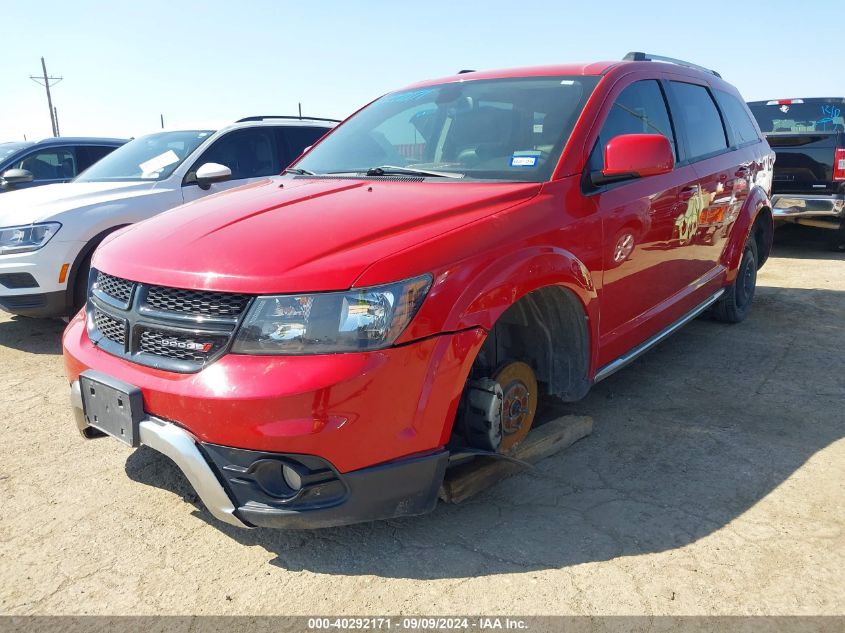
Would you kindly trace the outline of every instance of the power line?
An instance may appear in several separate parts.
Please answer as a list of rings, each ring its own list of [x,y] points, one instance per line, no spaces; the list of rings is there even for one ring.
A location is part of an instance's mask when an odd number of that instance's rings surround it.
[[[56,77],[48,76],[45,60],[41,57],[43,76],[30,76],[30,79],[45,87],[46,91],[50,116],[52,132],[54,137],[59,137],[58,123],[56,113],[52,103],[50,88],[61,81],[64,77]]]

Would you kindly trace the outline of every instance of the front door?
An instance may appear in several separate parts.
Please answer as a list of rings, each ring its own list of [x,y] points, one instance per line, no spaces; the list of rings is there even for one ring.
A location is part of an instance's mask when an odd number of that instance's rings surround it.
[[[599,365],[606,364],[643,341],[642,332],[659,329],[646,325],[675,294],[689,282],[684,250],[686,240],[678,221],[685,211],[696,177],[692,167],[686,164],[670,173],[632,180],[609,186],[597,194],[597,208],[603,222],[603,278],[600,298],[602,306]],[[675,138],[662,89],[657,80],[643,80],[631,84],[619,94],[603,126],[591,160],[591,170],[603,167],[603,147],[617,135],[637,133],[664,134],[676,148]]]

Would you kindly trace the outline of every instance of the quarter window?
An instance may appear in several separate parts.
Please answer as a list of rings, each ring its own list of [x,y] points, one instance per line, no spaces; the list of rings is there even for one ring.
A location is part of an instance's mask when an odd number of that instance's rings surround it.
[[[746,106],[733,95],[717,89],[714,93],[717,101],[733,133],[735,144],[740,145],[759,140],[759,137]]]
[[[680,108],[680,119],[686,133],[688,159],[694,160],[726,150],[728,145],[724,127],[718,110],[707,88],[699,85],[673,81],[672,85]]]

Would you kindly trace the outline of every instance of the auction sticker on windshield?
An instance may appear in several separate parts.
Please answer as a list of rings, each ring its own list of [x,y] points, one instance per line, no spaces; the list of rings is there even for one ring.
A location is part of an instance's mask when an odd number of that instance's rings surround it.
[[[180,160],[177,154],[172,149],[138,165],[142,171],[142,178],[155,178],[161,170],[170,165],[176,163]]]

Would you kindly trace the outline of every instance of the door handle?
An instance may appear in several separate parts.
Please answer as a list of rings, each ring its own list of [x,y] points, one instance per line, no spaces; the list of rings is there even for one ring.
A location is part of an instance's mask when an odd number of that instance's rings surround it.
[[[699,186],[693,186],[691,187],[687,187],[681,190],[679,194],[679,199],[682,201],[687,201],[696,195],[699,191]]]

